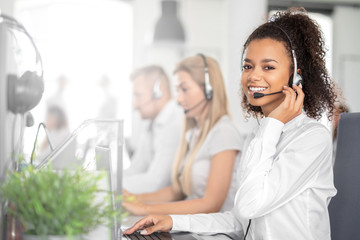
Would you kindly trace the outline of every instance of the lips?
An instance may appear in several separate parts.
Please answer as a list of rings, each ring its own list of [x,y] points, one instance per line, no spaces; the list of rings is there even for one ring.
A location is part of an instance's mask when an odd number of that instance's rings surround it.
[[[252,92],[259,92],[263,91],[267,89],[267,87],[254,87],[251,86],[247,88]]]
[[[262,92],[266,90],[267,88],[268,87],[254,86],[248,86],[248,91],[249,89],[248,93],[251,95],[252,95],[256,92]]]

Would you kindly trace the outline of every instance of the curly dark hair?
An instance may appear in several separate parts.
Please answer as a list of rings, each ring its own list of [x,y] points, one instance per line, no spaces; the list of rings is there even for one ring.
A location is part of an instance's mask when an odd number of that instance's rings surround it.
[[[291,8],[285,11],[280,11],[274,14],[267,23],[260,25],[247,39],[243,47],[243,54],[250,43],[254,40],[258,40],[268,38],[282,42],[286,48],[289,56],[292,60],[291,46],[288,37],[289,37],[296,54],[297,63],[297,67],[301,70],[301,74],[303,78],[303,90],[305,95],[304,104],[304,110],[309,118],[320,119],[322,113],[328,110],[328,119],[332,118],[334,107],[334,103],[337,97],[337,90],[332,80],[329,75],[325,65],[325,57],[326,51],[322,33],[318,24],[307,15],[305,8]],[[244,93],[242,93],[242,105],[245,112],[251,116],[263,115],[261,107],[250,105]],[[292,62],[290,68],[291,73],[294,67]]]

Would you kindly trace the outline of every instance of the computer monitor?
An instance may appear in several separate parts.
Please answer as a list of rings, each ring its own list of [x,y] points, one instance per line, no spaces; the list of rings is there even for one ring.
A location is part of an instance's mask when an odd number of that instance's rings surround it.
[[[78,163],[77,168],[79,165],[89,171],[94,171],[95,175],[99,171],[108,171],[108,177],[107,181],[109,188],[114,194],[112,200],[113,206],[120,210],[121,206],[121,203],[115,202],[115,198],[122,193],[122,178],[123,164],[122,160],[123,148],[123,120],[111,119],[90,119],[85,121],[76,129],[72,132],[70,136],[59,145],[47,156],[40,163],[36,165],[37,168],[41,168],[54,163],[57,161],[67,163],[64,164],[65,168],[70,169],[74,167],[73,163]],[[99,239],[97,236],[108,234],[109,230],[103,227],[101,232],[96,229],[87,236],[87,239]],[[114,218],[114,227],[111,231],[111,239],[117,239],[120,225]]]
[[[0,18],[0,184],[4,181],[7,175],[8,170],[14,167],[14,162],[12,154],[14,150],[15,140],[20,141],[19,134],[21,130],[21,121],[15,121],[15,115],[8,110],[8,83],[7,77],[9,73],[14,73],[16,66],[14,56],[12,50],[13,39],[9,32],[9,26]],[[4,206],[0,203],[0,227],[4,225],[5,218],[4,214],[5,214]],[[0,238],[5,239],[6,235],[6,231],[1,227],[0,230]],[[0,202],[2,202],[1,195],[0,196]]]
[[[5,23],[0,21],[0,182],[5,178],[7,169],[8,169],[11,162],[11,141],[12,143],[11,128],[13,121],[14,115],[8,111],[7,106],[7,75],[9,71],[10,66],[9,57],[9,50],[10,40],[9,36],[7,32],[7,27]]]

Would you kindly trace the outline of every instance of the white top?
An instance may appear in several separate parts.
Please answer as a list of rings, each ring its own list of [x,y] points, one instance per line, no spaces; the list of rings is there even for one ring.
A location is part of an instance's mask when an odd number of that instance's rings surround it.
[[[307,117],[304,113],[284,125],[281,121],[271,118],[263,118],[260,125],[249,137],[245,144],[246,153],[243,155],[237,175],[239,179],[239,186],[235,199],[235,206],[232,211],[224,213],[193,215],[172,215],[174,223],[173,230],[181,230],[197,232],[210,232],[235,233],[242,238],[250,220],[252,219],[247,239],[278,240],[286,239],[327,240],[331,239],[329,218],[327,209],[330,199],[337,193],[333,183],[332,154],[331,133],[320,123]]]
[[[209,132],[198,152],[194,160],[192,168],[191,183],[192,193],[185,199],[197,199],[202,198],[205,194],[208,178],[210,173],[211,161],[212,157],[218,153],[228,150],[236,150],[240,152],[236,156],[234,164],[232,182],[226,199],[220,211],[224,211],[232,209],[236,191],[235,180],[235,170],[240,159],[243,142],[239,132],[233,123],[227,115],[223,115]],[[194,146],[194,139],[196,139],[198,135],[198,130],[196,128],[191,130],[187,134],[187,138],[190,149]]]
[[[132,158],[130,167],[124,171],[123,186],[125,189],[135,194],[156,191],[168,186],[171,185],[171,178],[172,166],[180,140],[182,128],[183,116],[183,112],[176,102],[171,99],[165,106],[153,122],[148,131],[143,132],[136,147],[135,148],[136,150]]]

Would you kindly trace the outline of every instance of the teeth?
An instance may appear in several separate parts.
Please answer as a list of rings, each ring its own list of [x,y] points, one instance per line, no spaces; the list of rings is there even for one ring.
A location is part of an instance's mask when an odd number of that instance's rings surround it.
[[[263,91],[267,88],[263,87],[249,87],[249,90],[253,92]]]

